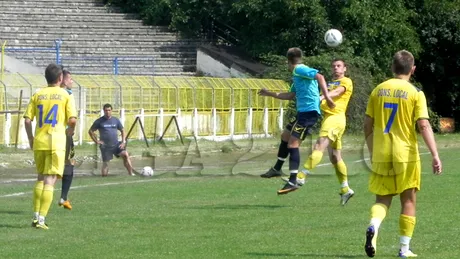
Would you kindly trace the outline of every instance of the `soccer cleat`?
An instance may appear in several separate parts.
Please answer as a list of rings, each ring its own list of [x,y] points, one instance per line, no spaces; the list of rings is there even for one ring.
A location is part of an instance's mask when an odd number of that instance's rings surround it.
[[[37,219],[33,219],[31,226],[34,227],[36,227],[38,223],[38,220]]]
[[[417,254],[415,254],[410,250],[406,251],[408,252],[402,253],[400,249],[398,256],[401,258],[408,258],[417,257]]]
[[[293,191],[297,190],[299,187],[298,185],[293,183],[289,181],[288,181],[283,188],[277,191],[278,195],[285,194],[286,194]]]
[[[305,182],[305,178],[302,179],[296,178],[296,183],[299,187],[304,185],[306,181]],[[281,179],[286,182],[289,182],[289,178],[287,177],[282,177]]]
[[[44,224],[39,224],[37,223],[36,227],[37,229],[41,229],[48,230],[49,228],[47,224],[43,223]]]
[[[340,198],[341,198],[340,204],[343,206],[346,205],[350,198],[352,198],[354,196],[354,192],[350,187],[349,189],[346,193],[342,194],[340,194]]]
[[[297,174],[296,182],[298,186],[302,186],[306,183],[306,179],[309,174],[310,176],[310,172],[307,169],[303,169],[302,171]],[[289,182],[289,178],[287,177],[282,177],[281,179],[286,182]]]
[[[277,170],[273,168],[270,168],[266,173],[259,175],[263,178],[279,177],[280,176],[283,174],[282,170]]]
[[[374,257],[376,252],[376,245],[377,235],[377,231],[375,231],[374,226],[373,227],[372,225],[367,228],[366,235],[365,251],[369,258],[370,257]]]
[[[66,208],[64,209],[72,210],[72,208],[71,204],[69,200],[67,200],[63,202],[59,202],[59,206],[62,207]]]

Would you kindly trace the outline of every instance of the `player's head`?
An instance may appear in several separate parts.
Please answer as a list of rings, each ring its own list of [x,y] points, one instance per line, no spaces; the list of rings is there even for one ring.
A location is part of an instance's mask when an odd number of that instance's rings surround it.
[[[288,49],[287,54],[288,67],[289,71],[293,71],[296,65],[301,63],[302,61],[302,52],[300,48],[297,48],[296,47]]]
[[[344,77],[346,70],[347,72],[347,67],[345,62],[343,59],[337,58],[332,60],[331,64],[334,78],[337,79]]]
[[[72,77],[71,73],[68,70],[64,69],[63,72],[63,79],[61,85],[61,87],[68,89],[72,89],[73,80]]]
[[[108,103],[103,106],[104,115],[106,118],[110,118],[112,114],[112,108],[111,104],[108,104]]]
[[[63,71],[62,70],[62,66],[61,66],[54,64],[49,64],[45,70],[45,78],[49,86],[50,85],[55,85],[60,86],[62,82]]]
[[[414,61],[414,57],[411,52],[404,50],[403,50],[396,52],[397,53],[393,56],[392,67],[392,72],[397,75],[411,75],[413,74],[415,70]]]

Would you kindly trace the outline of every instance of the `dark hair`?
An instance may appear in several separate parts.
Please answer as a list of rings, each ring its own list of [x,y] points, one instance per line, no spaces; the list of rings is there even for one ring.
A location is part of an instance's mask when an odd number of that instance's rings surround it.
[[[65,69],[63,69],[63,77],[67,77],[66,76],[71,74],[71,72]]]
[[[45,78],[47,82],[49,85],[58,83],[63,72],[62,70],[62,66],[54,64],[49,64],[45,70]]]
[[[343,63],[345,68],[347,65],[344,59],[340,58],[334,58],[331,63],[332,64],[336,62],[340,62],[339,61]]]
[[[406,50],[402,50],[397,52],[396,52],[394,56],[393,55],[392,70],[396,75],[409,75],[414,65],[414,59],[413,54]]]
[[[104,110],[108,108],[112,109],[113,111],[112,105],[107,103],[108,104],[104,104],[103,108]]]
[[[300,63],[302,56],[302,52],[300,48],[295,47],[293,48],[289,48],[286,55],[288,60],[291,64],[295,64]]]

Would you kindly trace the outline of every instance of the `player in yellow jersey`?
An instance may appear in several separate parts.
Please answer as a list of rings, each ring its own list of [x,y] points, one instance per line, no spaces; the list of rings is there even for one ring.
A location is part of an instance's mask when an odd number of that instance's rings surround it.
[[[336,105],[336,108],[330,108],[323,100],[323,95],[321,95],[321,103],[320,107],[322,112],[323,118],[319,135],[313,151],[304,164],[304,169],[297,177],[297,183],[302,186],[305,182],[306,176],[319,164],[322,159],[324,151],[328,149],[330,162],[333,164],[338,180],[341,185],[340,196],[340,204],[345,205],[355,192],[348,186],[347,169],[341,154],[342,144],[341,140],[345,130],[346,124],[346,110],[353,91],[353,84],[351,79],[344,76],[347,69],[344,59],[334,59],[331,63],[333,74],[333,80],[328,83],[328,92]]]
[[[374,257],[376,252],[376,244],[379,227],[386,216],[394,195],[400,195],[401,211],[399,219],[400,245],[399,257],[405,258],[418,256],[409,249],[410,241],[413,233],[416,221],[415,215],[416,211],[416,192],[420,190],[421,168],[415,126],[417,126],[432,156],[432,168],[434,174],[442,174],[442,165],[438,155],[437,149],[432,129],[428,119],[428,111],[424,93],[409,82],[411,75],[415,72],[414,57],[410,52],[403,50],[396,53],[393,58],[392,70],[396,77],[383,82],[374,89],[369,98],[364,125],[365,137],[372,161],[372,172],[369,179],[369,190],[376,195],[376,202],[371,208],[371,220],[366,232],[365,252],[370,257]]]
[[[66,133],[69,137],[74,134],[77,114],[75,108],[74,99],[70,97],[67,91],[60,87],[63,79],[62,71],[62,67],[51,63],[45,70],[45,77],[49,87],[42,88],[32,96],[24,115],[25,125],[30,147],[34,150],[34,158],[38,177],[33,192],[33,201],[34,213],[32,226],[43,229],[48,229],[45,220],[53,198],[54,186],[57,178],[61,178],[64,170],[65,161],[66,139]],[[35,136],[32,131],[32,121],[36,120],[35,131]]]

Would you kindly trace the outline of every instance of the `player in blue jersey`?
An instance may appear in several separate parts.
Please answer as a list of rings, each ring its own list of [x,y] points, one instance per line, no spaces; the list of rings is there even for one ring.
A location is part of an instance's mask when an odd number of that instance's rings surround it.
[[[259,95],[263,96],[267,96],[283,100],[291,100],[296,98],[296,105],[297,115],[295,120],[290,123],[287,127],[289,134],[282,134],[289,137],[286,142],[283,138],[279,150],[278,159],[284,161],[289,154],[289,169],[290,173],[289,180],[277,194],[285,194],[297,190],[299,186],[296,181],[300,160],[299,146],[310,132],[312,127],[316,124],[320,116],[320,97],[318,84],[324,94],[324,98],[330,108],[334,108],[335,105],[331,97],[329,96],[325,79],[317,70],[302,64],[302,51],[298,48],[290,48],[287,53],[288,68],[292,75],[292,85],[289,92],[279,93],[272,92],[265,89],[259,90]]]

